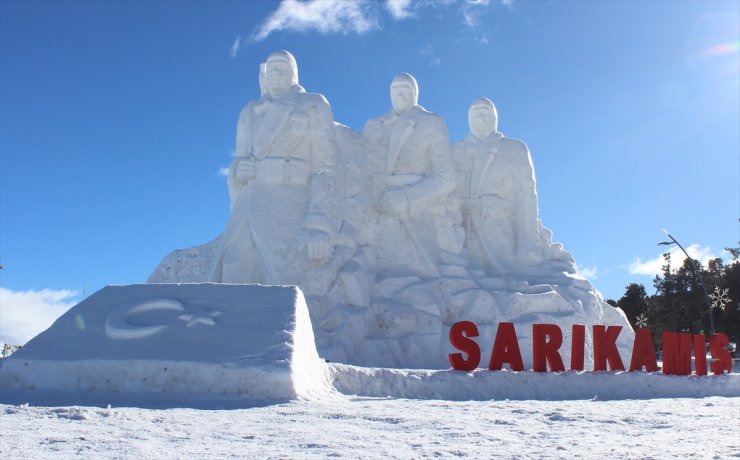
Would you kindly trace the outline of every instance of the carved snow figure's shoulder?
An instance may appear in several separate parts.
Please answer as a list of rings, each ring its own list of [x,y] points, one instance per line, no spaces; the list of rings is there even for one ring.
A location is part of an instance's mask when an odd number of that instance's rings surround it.
[[[387,126],[391,125],[397,117],[393,111],[390,111],[380,116],[370,119],[366,122],[362,131],[362,134],[366,137],[375,135],[385,130]]]
[[[325,106],[330,106],[328,101],[323,94],[315,93],[305,92],[307,93],[302,93],[302,103],[306,105]]]
[[[529,155],[529,150],[527,145],[521,140],[504,137],[502,137],[499,142],[500,142],[500,150],[505,151],[509,153],[513,156],[525,156]]]

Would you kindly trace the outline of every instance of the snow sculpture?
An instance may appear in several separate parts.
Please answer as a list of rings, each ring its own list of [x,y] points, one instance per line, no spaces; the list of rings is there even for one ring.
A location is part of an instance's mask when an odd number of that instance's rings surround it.
[[[259,100],[251,101],[242,111],[237,125],[236,157],[229,169],[228,185],[231,202],[231,214],[225,230],[219,238],[204,246],[177,251],[167,256],[151,276],[149,282],[188,282],[210,281],[230,283],[292,284],[301,286],[307,295],[324,295],[336,275],[336,270],[325,270],[332,255],[336,231],[334,186],[336,163],[336,137],[330,105],[323,96],[305,91],[298,83],[298,68],[294,58],[287,50],[270,54],[259,76],[266,91]]]
[[[478,98],[471,104],[468,114],[470,132],[466,138],[453,146],[452,153],[457,179],[455,194],[461,206],[466,237],[465,250],[471,267],[503,275],[513,273],[531,271],[531,267],[546,261],[557,262],[561,270],[573,270],[573,258],[563,251],[561,246],[552,244],[550,231],[543,226],[539,218],[534,169],[527,146],[520,141],[507,138],[497,131],[498,115],[495,106],[488,98]]]
[[[385,115],[368,121],[363,132],[369,167],[372,177],[372,197],[376,219],[374,247],[377,254],[379,269],[420,276],[425,279],[439,277],[439,251],[445,242],[439,241],[436,229],[445,227],[445,198],[455,189],[454,172],[450,162],[447,129],[443,119],[418,105],[418,84],[410,74],[402,73],[394,78],[390,87],[390,92],[393,109]]]
[[[378,366],[385,362],[416,362],[416,366],[438,366],[437,352],[442,338],[441,308],[445,301],[445,294],[436,294],[440,289],[439,283],[450,257],[462,248],[462,234],[454,235],[455,217],[448,212],[447,199],[455,186],[454,170],[450,161],[449,143],[446,125],[441,117],[426,110],[418,104],[418,84],[410,74],[402,73],[392,79],[390,87],[391,111],[366,123],[363,132],[363,150],[369,173],[369,234],[355,259],[366,271],[355,274],[366,277],[370,286],[369,304],[364,319],[366,339],[361,342],[341,340],[344,355],[357,362]],[[428,355],[431,348],[434,357],[430,359]],[[343,359],[341,354],[334,359]]]
[[[606,304],[590,283],[578,274],[572,256],[551,240],[551,232],[540,223],[533,165],[526,145],[498,133],[496,107],[487,98],[474,101],[469,110],[470,135],[451,147],[444,119],[418,105],[419,88],[415,78],[402,72],[390,82],[391,111],[367,122],[361,134],[333,121],[331,109],[324,96],[305,92],[298,84],[297,64],[290,52],[274,52],[260,68],[261,98],[250,102],[238,117],[236,160],[230,165],[228,183],[232,211],[223,234],[209,244],[171,252],[149,277],[149,283],[219,282],[298,285],[306,296],[319,352],[328,360],[367,366],[431,368],[448,368],[449,328],[461,319],[475,322],[479,327],[482,343],[490,343],[499,322],[515,322],[526,368],[531,366],[531,325],[550,322],[569,332],[571,324],[604,324],[625,326],[620,342],[623,356],[628,356],[633,334],[621,312]],[[586,336],[587,369],[592,339]],[[489,360],[491,350],[483,350],[482,362]],[[560,350],[564,360],[569,360],[569,350]]]

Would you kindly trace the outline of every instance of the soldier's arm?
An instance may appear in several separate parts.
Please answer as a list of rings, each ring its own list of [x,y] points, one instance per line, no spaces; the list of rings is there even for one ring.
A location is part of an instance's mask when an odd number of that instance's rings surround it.
[[[412,208],[436,204],[445,199],[456,187],[455,173],[451,162],[450,147],[447,128],[441,117],[431,116],[425,132],[425,143],[432,162],[432,173],[422,181],[407,188],[406,193],[409,203]]]
[[[310,145],[312,170],[311,175],[309,210],[304,222],[304,228],[321,231],[327,234],[330,238],[334,236],[335,185],[336,155],[337,145],[331,109],[327,101],[321,95],[316,95],[316,100],[309,114],[309,124],[310,128],[308,132]]]
[[[514,178],[517,215],[516,227],[522,238],[520,238],[520,250],[526,249],[527,243],[532,247],[538,242],[539,214],[535,175],[530,153],[526,145],[520,141],[507,138],[502,146],[510,150],[510,173]]]
[[[242,109],[237,123],[235,152],[236,156],[235,160],[230,164],[227,182],[230,198],[231,210],[234,206],[237,198],[246,185],[246,181],[242,180],[245,174],[243,168],[239,168],[241,160],[248,158],[249,152],[248,151],[250,142],[249,137],[249,115],[251,103],[249,104]],[[243,169],[239,173],[237,169]]]

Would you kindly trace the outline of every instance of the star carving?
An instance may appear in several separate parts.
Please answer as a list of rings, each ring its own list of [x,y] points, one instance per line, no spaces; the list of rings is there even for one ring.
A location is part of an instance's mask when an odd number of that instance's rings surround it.
[[[186,327],[189,328],[197,324],[202,324],[210,326],[214,326],[216,323],[214,319],[222,314],[222,311],[214,310],[203,315],[183,314],[178,317],[181,320],[187,322]]]

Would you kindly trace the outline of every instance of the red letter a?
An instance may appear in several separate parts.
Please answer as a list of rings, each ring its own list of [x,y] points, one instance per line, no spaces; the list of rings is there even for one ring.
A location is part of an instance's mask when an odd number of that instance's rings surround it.
[[[645,328],[641,328],[636,331],[630,367],[630,371],[641,371],[644,365],[647,372],[653,372],[658,371],[657,362],[650,330]]]
[[[523,363],[514,326],[513,323],[499,323],[489,365],[489,370],[501,370],[504,363],[509,363],[510,370],[517,371],[523,371]]]
[[[594,367],[594,371],[606,371],[607,360],[612,370],[625,370],[616,345],[616,341],[623,326],[610,326],[607,328],[603,325],[593,325]]]
[[[537,372],[547,372],[547,365],[548,363],[552,372],[559,372],[565,370],[562,359],[558,351],[562,343],[563,338],[561,329],[557,325],[551,324],[533,324],[533,370]]]
[[[456,349],[466,353],[469,359],[463,359],[462,353],[449,354],[448,357],[453,369],[457,370],[468,371],[476,369],[480,361],[481,355],[480,349],[475,341],[467,337],[476,337],[480,334],[475,324],[469,321],[461,321],[452,325],[449,335],[452,346]]]

